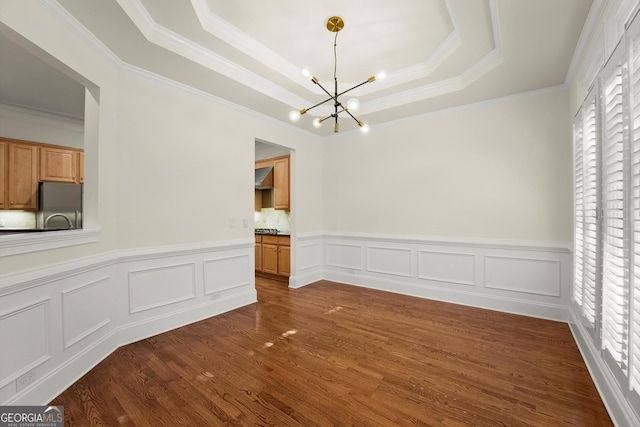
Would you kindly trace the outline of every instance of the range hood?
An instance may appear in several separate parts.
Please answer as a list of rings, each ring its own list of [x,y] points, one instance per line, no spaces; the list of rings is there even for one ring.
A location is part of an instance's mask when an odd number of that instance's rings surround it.
[[[263,168],[255,169],[255,189],[269,189],[273,188],[273,166],[269,166]]]

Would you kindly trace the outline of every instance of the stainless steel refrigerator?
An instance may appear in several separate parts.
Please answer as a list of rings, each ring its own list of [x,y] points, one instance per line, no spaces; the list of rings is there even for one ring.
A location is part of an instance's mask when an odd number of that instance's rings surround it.
[[[83,185],[70,183],[39,182],[38,195],[38,209],[36,217],[36,227],[39,229],[71,229],[82,228],[82,205]]]

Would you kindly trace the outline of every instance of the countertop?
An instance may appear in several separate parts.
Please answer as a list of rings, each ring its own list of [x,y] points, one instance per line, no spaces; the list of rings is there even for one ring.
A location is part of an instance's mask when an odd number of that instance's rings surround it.
[[[278,232],[277,234],[266,232],[254,232],[255,235],[270,236],[277,236],[290,237],[290,233],[288,232]]]

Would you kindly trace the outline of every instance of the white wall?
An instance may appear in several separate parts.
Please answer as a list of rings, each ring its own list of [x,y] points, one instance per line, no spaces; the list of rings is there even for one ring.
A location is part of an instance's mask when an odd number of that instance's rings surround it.
[[[375,128],[368,135],[329,139],[325,142],[324,163],[330,165],[331,173],[325,175],[324,198],[325,231],[338,233],[348,232],[540,241],[571,242],[572,190],[571,131],[567,90],[558,90],[498,100],[457,111],[408,120],[403,123]]]

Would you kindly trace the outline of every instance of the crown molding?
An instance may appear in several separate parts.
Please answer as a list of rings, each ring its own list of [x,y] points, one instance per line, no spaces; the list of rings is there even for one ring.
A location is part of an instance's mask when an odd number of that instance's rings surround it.
[[[342,132],[338,135],[321,136],[313,132],[255,111],[211,94],[149,71],[124,62],[71,15],[56,0],[37,0],[54,16],[71,28],[80,38],[88,43],[98,51],[108,62],[121,71],[134,75],[139,78],[184,92],[220,106],[245,114],[268,124],[296,132],[319,141],[329,138],[337,138],[351,134],[360,130]],[[488,0],[490,4],[495,48],[491,53],[480,60],[462,75],[452,79],[445,80],[423,87],[419,99],[424,99],[464,88],[463,77],[466,82],[471,82],[473,73],[487,72],[491,68],[496,66],[502,59],[502,46],[497,12],[497,0]],[[386,122],[375,127],[382,128],[434,118],[504,102],[564,90],[569,86],[565,84],[522,93],[459,106]],[[398,99],[398,105],[408,102],[413,102],[409,96],[412,91],[399,92],[387,100]],[[379,110],[368,107],[376,105],[372,100],[360,107],[368,113]],[[607,0],[593,0],[598,2],[602,2]]]
[[[259,76],[200,45],[173,32],[155,22],[140,0],[117,0],[118,3],[148,41],[224,75],[287,105],[295,106],[315,104],[313,102],[302,98]],[[206,0],[191,0],[191,4],[204,30],[300,85],[316,94],[325,94],[315,85],[309,85],[307,79],[301,79],[298,67],[216,15],[209,9]],[[494,49],[486,55],[484,59],[473,65],[461,76],[461,84],[451,84],[452,79],[428,85],[411,90],[413,102],[462,89],[488,72],[502,61],[502,51],[497,9],[497,0],[487,0],[489,5],[494,45]],[[384,89],[428,76],[462,44],[457,24],[452,11],[450,0],[444,0],[453,30],[450,34],[429,56],[425,62],[394,72],[387,77]],[[399,93],[376,99],[363,104],[363,111],[372,112],[394,107],[406,102],[409,94]],[[328,107],[317,107],[310,115],[324,117],[332,112]],[[359,90],[360,95],[373,94],[381,88],[365,86]],[[356,85],[343,82],[346,87]],[[366,107],[371,101],[375,107]],[[321,82],[325,87],[330,83]]]
[[[17,120],[28,123],[35,119],[40,123],[44,121],[49,125],[60,128],[78,132],[82,132],[84,128],[84,120],[78,118],[41,110],[36,110],[32,108],[0,103],[0,116],[4,117],[8,117],[13,120]]]
[[[597,26],[603,16],[607,0],[593,0],[593,2],[582,30],[577,45],[575,49],[568,69],[564,80],[565,84],[571,84],[573,81],[577,72],[578,66],[583,59],[587,48],[593,37]]]

